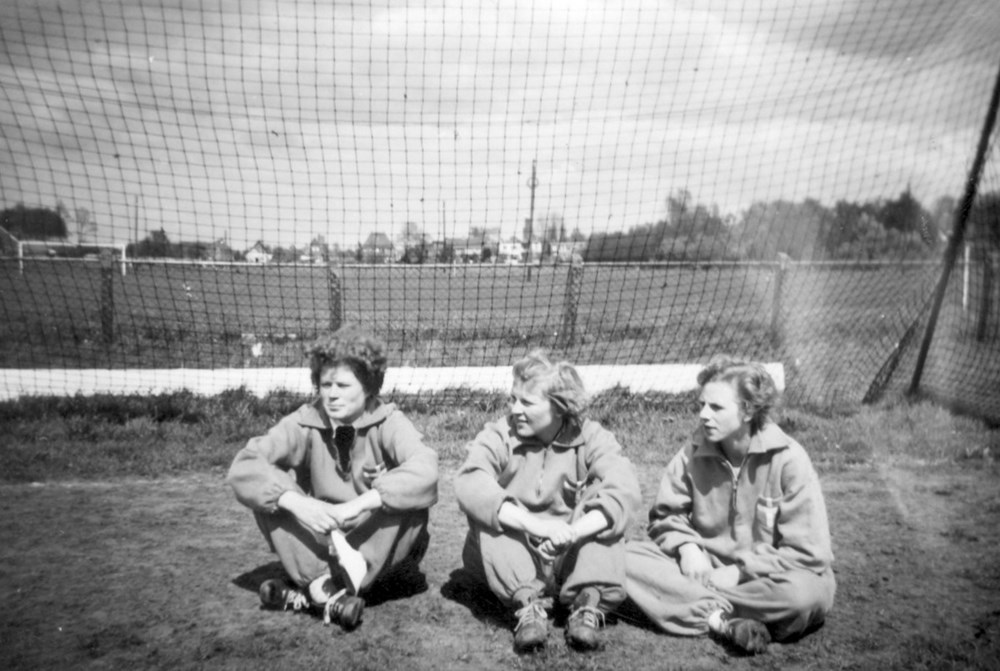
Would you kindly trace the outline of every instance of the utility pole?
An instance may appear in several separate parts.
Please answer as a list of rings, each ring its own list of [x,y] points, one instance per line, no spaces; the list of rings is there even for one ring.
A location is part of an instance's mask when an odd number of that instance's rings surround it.
[[[532,250],[533,222],[535,195],[535,190],[538,185],[538,181],[536,175],[536,160],[532,160],[532,173],[528,185],[530,189],[530,208],[529,217],[526,223],[526,252],[527,278],[530,282],[532,271]]]

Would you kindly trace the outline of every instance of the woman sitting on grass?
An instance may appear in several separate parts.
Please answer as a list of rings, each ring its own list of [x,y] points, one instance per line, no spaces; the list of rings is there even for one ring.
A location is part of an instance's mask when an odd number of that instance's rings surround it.
[[[386,369],[384,345],[355,327],[347,326],[316,342],[309,351],[311,378],[319,397],[283,419],[264,436],[254,438],[237,454],[227,477],[239,501],[250,508],[272,551],[276,553],[290,580],[266,580],[258,592],[264,607],[322,610],[325,622],[335,621],[348,630],[358,624],[364,604],[361,595],[406,560],[420,562],[428,546],[428,510],[437,500],[438,462],[436,452],[423,444],[421,434],[394,405],[383,403],[378,396]]]
[[[568,644],[584,651],[600,646],[598,630],[606,614],[625,599],[624,533],[641,498],[635,471],[614,436],[596,422],[582,417],[587,397],[577,372],[568,362],[553,363],[537,350],[514,365],[510,412],[506,417],[488,424],[467,447],[467,457],[455,479],[456,497],[470,524],[463,553],[465,568],[484,582],[506,607],[516,609],[515,650],[522,653],[544,647],[553,595],[571,609],[565,633]]]
[[[628,597],[660,628],[672,634],[695,635],[711,632],[749,654],[763,652],[772,638],[783,642],[820,625],[833,605],[835,586],[827,514],[817,475],[805,450],[768,418],[779,396],[774,381],[760,364],[718,357],[699,373],[700,397],[699,425],[692,440],[670,460],[651,511],[648,531],[651,541],[627,544]]]

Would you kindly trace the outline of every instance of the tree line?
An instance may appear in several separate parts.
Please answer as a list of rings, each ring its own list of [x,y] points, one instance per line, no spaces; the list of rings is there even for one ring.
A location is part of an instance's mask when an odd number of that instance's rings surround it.
[[[934,257],[951,230],[957,202],[951,197],[941,197],[928,212],[908,189],[893,199],[880,199],[859,203],[842,200],[829,207],[812,198],[797,202],[782,200],[755,203],[739,217],[722,217],[717,209],[695,202],[687,190],[676,191],[667,200],[667,215],[659,221],[620,232],[598,233],[591,236],[584,257],[586,261],[638,262],[647,261],[773,260],[783,253],[796,260],[869,260]],[[1000,192],[990,192],[977,198],[968,222],[967,241],[984,241],[1000,249]]]
[[[895,198],[858,203],[842,200],[829,207],[809,197],[801,202],[781,200],[753,203],[740,217],[720,215],[718,208],[695,202],[689,191],[677,190],[668,197],[665,217],[654,223],[633,227],[625,231],[592,234],[587,238],[583,259],[589,262],[696,261],[725,260],[773,260],[783,253],[796,260],[869,260],[934,257],[951,229],[957,201],[949,195],[938,199],[929,211],[907,189]],[[78,209],[75,219],[60,202],[55,209],[18,204],[0,211],[0,226],[17,239],[65,241],[69,236],[68,220],[76,225],[77,242],[84,244],[96,226],[88,211]],[[172,242],[162,228],[127,246],[129,257],[240,261],[245,252],[231,250],[224,242]],[[979,195],[970,212],[966,239],[982,247],[1000,250],[1000,190]],[[454,251],[446,241],[432,248],[422,231],[409,224],[405,248],[405,262],[417,263],[454,256]],[[559,215],[552,221],[544,221],[538,236],[547,243],[584,239],[577,229],[567,236],[565,222]],[[272,262],[295,262],[308,250],[268,246]],[[318,250],[320,262],[329,260],[329,250],[321,235],[309,246]],[[484,230],[473,228],[473,235],[485,236]]]

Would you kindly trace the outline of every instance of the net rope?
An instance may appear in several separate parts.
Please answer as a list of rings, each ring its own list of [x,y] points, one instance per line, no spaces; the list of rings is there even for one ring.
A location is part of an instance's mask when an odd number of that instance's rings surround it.
[[[9,0],[0,11],[0,369],[190,370],[192,380],[220,369],[302,367],[302,344],[347,320],[368,326],[389,343],[393,366],[505,366],[536,346],[579,364],[701,363],[720,351],[784,365],[789,401],[826,407],[852,405],[905,392],[910,375],[1000,61],[1000,17],[990,2],[774,3],[453,3],[420,7],[394,2],[180,3],[164,0],[51,3]],[[990,417],[1000,417],[1000,188],[994,129],[962,253],[954,267],[920,387],[930,395]]]

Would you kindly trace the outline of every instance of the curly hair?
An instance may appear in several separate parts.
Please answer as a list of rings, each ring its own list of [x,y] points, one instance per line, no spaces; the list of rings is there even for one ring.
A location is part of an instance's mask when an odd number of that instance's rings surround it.
[[[323,370],[342,365],[347,366],[358,379],[368,396],[375,396],[380,392],[387,367],[387,358],[385,354],[385,344],[355,324],[346,324],[333,333],[322,336],[307,347],[306,354],[309,358],[312,384],[318,389]]]
[[[563,417],[573,423],[579,424],[590,400],[582,381],[574,366],[566,361],[551,362],[544,350],[536,349],[515,363],[513,367],[514,380],[526,384],[531,383],[537,392],[548,398]]]
[[[771,418],[771,412],[777,405],[780,399],[780,394],[772,377],[760,363],[741,360],[725,355],[717,355],[698,373],[697,382],[702,387],[710,382],[719,381],[733,384],[743,409],[750,415],[751,433],[757,433]]]

